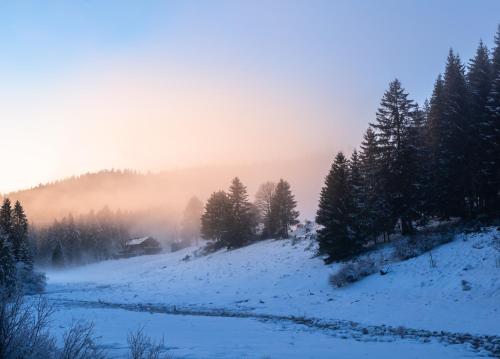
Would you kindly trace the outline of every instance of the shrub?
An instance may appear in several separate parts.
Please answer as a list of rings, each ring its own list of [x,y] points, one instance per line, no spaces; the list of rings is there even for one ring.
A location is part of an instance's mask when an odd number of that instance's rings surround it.
[[[39,272],[35,272],[31,266],[21,262],[16,263],[16,282],[19,290],[22,294],[26,294],[30,295],[35,294],[39,294],[43,292],[46,285],[46,277],[44,273]]]
[[[31,359],[52,359],[57,351],[54,339],[48,331],[48,325],[53,309],[43,297],[29,302],[25,302],[21,294],[17,292],[11,295],[2,295],[0,299],[0,358],[7,359],[16,359],[20,358]]]
[[[82,321],[72,322],[71,327],[63,334],[63,347],[58,357],[60,359],[102,359],[106,358],[105,352],[97,347],[94,332],[94,324],[89,322]]]
[[[417,256],[422,253],[420,249],[416,242],[411,241],[407,238],[403,238],[394,244],[393,257],[399,260],[406,260]]]
[[[56,339],[49,331],[50,318],[54,311],[53,307],[49,303],[46,298],[42,297],[25,299],[20,291],[7,294],[3,291],[0,297],[0,359],[105,359],[107,356],[105,351],[99,348],[94,331],[94,323],[83,321],[74,321],[63,335],[63,345],[61,349],[56,346]],[[128,335],[127,341],[129,345],[129,358],[134,359],[166,359],[170,357],[166,354],[161,355],[164,350],[163,340],[157,343],[147,336],[142,328]]]
[[[49,331],[49,322],[54,310],[45,298],[41,297],[24,300],[22,292],[18,291],[8,296],[4,295],[0,297],[0,359],[101,359],[106,357],[103,351],[97,348],[96,341],[93,332],[93,324],[84,322],[74,322],[63,336],[63,349],[57,348],[55,338]]]
[[[130,333],[127,338],[127,341],[129,345],[130,357],[132,359],[160,359],[162,350],[164,346],[162,341],[158,343],[153,341],[151,338],[144,333],[143,328],[139,328],[137,331]]]
[[[471,286],[470,282],[469,282],[465,280],[461,280],[461,284],[463,292],[464,291],[470,291],[472,287]]]
[[[342,287],[347,284],[355,282],[361,279],[378,271],[379,267],[372,258],[362,258],[356,262],[352,262],[344,264],[338,271],[330,276],[329,280],[330,284],[336,287]]]
[[[432,233],[428,234],[422,233],[424,234],[418,234],[408,237],[403,238],[395,242],[392,257],[397,260],[405,260],[416,257],[441,245],[450,242],[453,238],[453,233]]]

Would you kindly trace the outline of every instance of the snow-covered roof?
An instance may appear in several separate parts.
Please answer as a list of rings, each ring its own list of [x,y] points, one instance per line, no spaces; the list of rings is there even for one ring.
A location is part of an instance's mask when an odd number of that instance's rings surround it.
[[[126,242],[126,245],[137,245],[141,244],[150,237],[140,237],[142,238],[138,238],[132,239]]]

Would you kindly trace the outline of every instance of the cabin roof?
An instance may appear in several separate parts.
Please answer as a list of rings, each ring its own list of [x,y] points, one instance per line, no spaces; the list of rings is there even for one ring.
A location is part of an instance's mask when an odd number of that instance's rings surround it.
[[[126,242],[127,247],[128,246],[133,245],[137,245],[141,244],[151,237],[140,237],[142,238],[138,238],[132,239]]]

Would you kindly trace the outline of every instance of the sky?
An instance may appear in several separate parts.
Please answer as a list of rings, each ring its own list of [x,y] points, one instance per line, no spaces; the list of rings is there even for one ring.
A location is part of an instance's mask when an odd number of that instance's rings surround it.
[[[500,19],[500,0],[441,0],[259,1],[158,1],[69,0],[65,1],[0,1],[0,151],[2,158],[1,193],[76,174],[108,168],[130,168],[146,171],[211,165],[276,161],[328,154],[341,150],[349,152],[358,145],[388,83],[398,77],[412,97],[420,103],[429,96],[437,73],[442,72],[448,51],[451,46],[467,61],[473,54],[480,38],[490,47]]]

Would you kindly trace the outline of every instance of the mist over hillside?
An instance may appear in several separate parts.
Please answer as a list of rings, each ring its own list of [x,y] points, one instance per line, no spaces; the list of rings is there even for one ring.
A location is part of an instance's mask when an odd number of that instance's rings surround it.
[[[190,197],[197,196],[204,202],[212,192],[227,188],[232,178],[238,176],[247,187],[252,200],[257,187],[266,180],[276,181],[283,177],[289,181],[295,194],[302,219],[313,219],[323,179],[328,170],[331,158],[325,154],[312,157],[278,162],[269,162],[241,165],[228,165],[197,167],[151,173],[141,173],[130,170],[105,170],[95,173],[89,173],[45,184],[29,189],[13,192],[6,195],[14,201],[22,201],[31,222],[40,225],[50,224],[54,219],[59,219],[71,213],[75,216],[102,209],[106,205],[110,210],[141,213],[143,227],[153,231],[159,227],[171,231],[179,219],[186,204]]]

